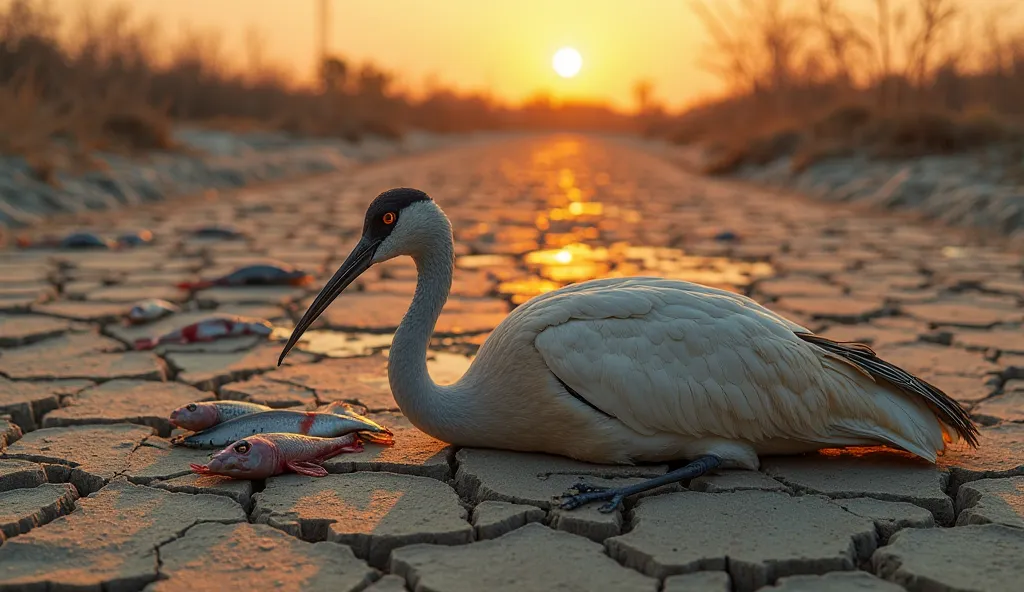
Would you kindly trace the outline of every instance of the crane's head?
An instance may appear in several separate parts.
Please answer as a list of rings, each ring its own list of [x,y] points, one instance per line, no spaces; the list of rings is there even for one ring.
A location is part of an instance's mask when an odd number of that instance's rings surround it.
[[[424,247],[431,244],[443,233],[445,240],[451,241],[451,228],[445,215],[426,193],[412,188],[395,188],[379,194],[367,208],[361,238],[350,254],[314,300],[295,327],[279,358],[279,366],[304,332],[357,277],[373,265],[401,255],[415,255]]]

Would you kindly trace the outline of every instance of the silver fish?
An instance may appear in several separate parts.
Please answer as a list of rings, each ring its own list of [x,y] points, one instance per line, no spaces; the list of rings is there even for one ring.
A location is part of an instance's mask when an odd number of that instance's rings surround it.
[[[128,312],[126,320],[128,324],[142,324],[157,320],[174,313],[178,312],[180,308],[174,304],[162,299],[148,299],[135,303]]]
[[[287,433],[328,438],[338,437],[353,432],[364,432],[363,437],[369,441],[384,444],[393,443],[393,435],[388,429],[366,418],[346,416],[336,414],[287,410],[272,410],[240,416],[189,436],[174,438],[171,443],[192,448],[224,447],[233,442],[256,434],[275,433]]]
[[[244,415],[268,411],[273,408],[263,405],[240,401],[204,401],[191,403],[176,409],[170,414],[170,422],[178,427],[194,431],[199,431]]]

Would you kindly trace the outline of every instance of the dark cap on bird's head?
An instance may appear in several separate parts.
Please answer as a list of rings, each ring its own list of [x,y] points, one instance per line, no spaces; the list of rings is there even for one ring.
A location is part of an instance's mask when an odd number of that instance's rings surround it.
[[[364,220],[363,235],[373,238],[382,238],[387,236],[394,227],[402,209],[414,203],[432,200],[425,192],[416,189],[403,187],[388,190],[381,193],[368,206]],[[390,213],[393,217],[385,218]]]

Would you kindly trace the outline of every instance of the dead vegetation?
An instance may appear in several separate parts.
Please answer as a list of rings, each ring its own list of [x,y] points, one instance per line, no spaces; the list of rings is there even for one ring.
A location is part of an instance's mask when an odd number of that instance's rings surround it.
[[[756,0],[713,2],[694,0],[690,3],[712,37],[711,59],[705,64],[728,84],[728,97],[698,106],[672,121],[657,123],[676,144],[699,143],[710,148],[709,173],[729,173],[741,166],[765,164],[789,155],[792,169],[797,172],[822,159],[856,154],[874,158],[902,158],[969,151],[996,144],[1021,145],[1024,113],[1024,12],[1014,17],[1013,4],[976,3],[965,0],[875,0],[871,2]],[[1022,23],[1017,30],[1009,30],[1012,22]]]
[[[135,19],[125,3],[100,14],[91,10],[92,3],[82,1],[80,14],[58,15],[45,0],[0,0],[0,154],[23,155],[44,171],[74,165],[89,166],[89,153],[100,150],[133,154],[177,149],[172,132],[175,124],[190,123],[236,131],[275,130],[306,136],[335,137],[356,141],[369,134],[396,139],[409,129],[445,132],[522,128],[632,130],[633,119],[602,105],[559,105],[542,98],[520,109],[501,105],[485,94],[457,92],[438,84],[416,99],[398,88],[395,76],[371,64],[356,65],[335,56],[322,63],[319,88],[298,82],[289,69],[267,60],[262,51],[264,40],[258,32],[248,33],[244,65],[233,65],[223,49],[218,32],[189,29],[175,38],[168,38],[154,22]]]

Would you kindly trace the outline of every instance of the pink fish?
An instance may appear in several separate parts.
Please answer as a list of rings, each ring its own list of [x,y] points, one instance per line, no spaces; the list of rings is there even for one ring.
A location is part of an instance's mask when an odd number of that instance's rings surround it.
[[[354,433],[335,438],[320,438],[295,434],[271,433],[250,436],[235,442],[214,455],[206,465],[190,464],[193,472],[204,475],[219,475],[240,479],[263,479],[289,471],[313,477],[327,476],[327,470],[320,466],[322,462],[341,453],[364,451],[360,436]]]
[[[134,344],[135,349],[152,349],[161,344],[176,343],[183,344],[201,342],[208,342],[223,338],[250,335],[269,336],[274,328],[268,321],[249,317],[224,315],[211,317],[175,330],[155,338],[145,338],[137,339]]]
[[[241,401],[205,401],[191,403],[176,409],[170,414],[170,422],[178,427],[194,431],[199,431],[244,415],[258,413],[272,410],[272,408],[264,405]]]

